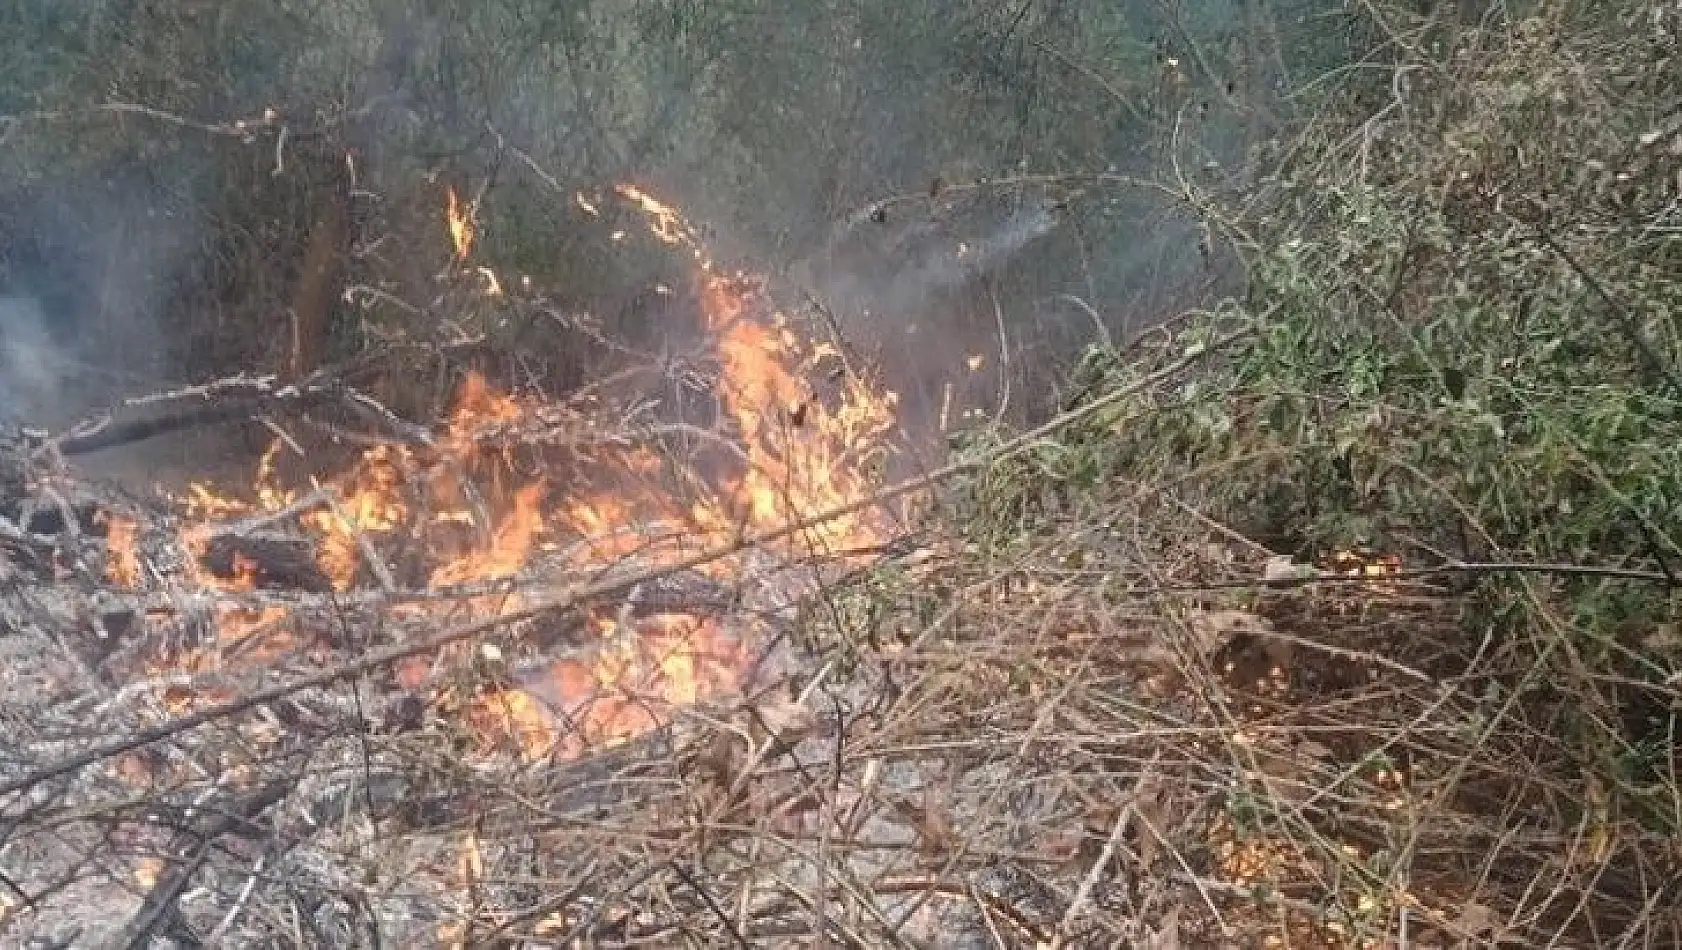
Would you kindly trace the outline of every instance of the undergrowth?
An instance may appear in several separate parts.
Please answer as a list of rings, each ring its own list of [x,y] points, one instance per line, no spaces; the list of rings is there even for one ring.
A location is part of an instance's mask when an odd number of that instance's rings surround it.
[[[1250,279],[1244,298],[1121,348],[1094,348],[1071,383],[1070,407],[1097,407],[1056,434],[965,483],[960,521],[971,550],[998,559],[1105,524],[1124,499],[1155,498],[1163,517],[1208,519],[1221,542],[1270,551],[1273,564],[1395,555],[1404,576],[1430,580],[1428,595],[1464,605],[1444,635],[1403,629],[1375,644],[1360,631],[1309,614],[1300,632],[1325,646],[1403,658],[1467,711],[1453,742],[1432,740],[1440,757],[1423,813],[1393,817],[1389,832],[1422,822],[1461,829],[1467,856],[1450,877],[1495,918],[1593,942],[1665,933],[1653,907],[1672,904],[1682,797],[1676,737],[1682,694],[1682,256],[1682,8],[1643,0],[1488,8],[1478,22],[1455,25],[1393,6],[1365,8],[1383,39],[1368,60],[1386,67],[1319,83],[1318,119],[1304,125],[1285,159],[1240,196],[1187,192],[1244,254]],[[1547,873],[1534,863],[1502,890],[1503,837],[1533,834],[1577,856]],[[1406,727],[1342,720],[1386,751],[1437,707]],[[1550,916],[1535,895],[1551,888],[1581,898],[1574,912]],[[1477,944],[1518,932],[1473,922],[1459,934]],[[1502,762],[1497,785],[1470,778],[1475,759]],[[1593,882],[1563,884],[1583,855],[1602,872]],[[1150,374],[1190,355],[1202,360],[1156,385]],[[986,452],[1002,435],[974,433],[959,451]],[[1404,847],[1389,856],[1422,874],[1426,859]],[[1260,807],[1286,833],[1295,807]],[[1211,339],[1247,327],[1239,343],[1213,350]],[[1362,594],[1375,608],[1394,601],[1394,592]]]

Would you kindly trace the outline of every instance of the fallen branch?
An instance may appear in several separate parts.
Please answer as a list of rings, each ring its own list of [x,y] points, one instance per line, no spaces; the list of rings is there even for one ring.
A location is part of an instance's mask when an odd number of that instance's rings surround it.
[[[129,444],[186,429],[254,420],[286,409],[301,412],[331,404],[343,405],[359,416],[392,431],[400,442],[430,445],[432,437],[424,429],[401,419],[373,398],[325,378],[277,387],[277,377],[240,375],[170,391],[131,398],[93,418],[83,420],[47,442],[43,449],[68,458]],[[159,414],[129,419],[118,419],[121,410],[152,410]]]

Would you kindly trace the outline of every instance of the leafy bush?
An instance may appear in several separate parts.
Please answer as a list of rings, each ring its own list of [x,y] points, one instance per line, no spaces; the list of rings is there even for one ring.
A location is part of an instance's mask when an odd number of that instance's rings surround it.
[[[968,486],[974,536],[985,543],[1074,510],[1096,510],[1123,485],[1154,484],[1281,553],[1309,559],[1352,548],[1394,552],[1415,569],[1438,569],[1474,586],[1479,610],[1466,619],[1464,652],[1442,661],[1456,675],[1476,661],[1483,630],[1496,630],[1499,658],[1488,671],[1525,708],[1508,723],[1566,737],[1575,768],[1612,791],[1613,811],[1671,833],[1678,831],[1675,744],[1682,658],[1676,631],[1682,608],[1682,348],[1682,12],[1635,0],[1548,4],[1454,28],[1391,6],[1373,11],[1388,65],[1322,91],[1319,111],[1277,170],[1239,204],[1187,190],[1245,256],[1249,278],[1245,300],[1132,350],[1094,349],[1073,388],[1090,400],[1134,386],[1149,372],[1206,343],[1216,328],[1245,323],[1251,334],[1195,371],[1117,402]]]

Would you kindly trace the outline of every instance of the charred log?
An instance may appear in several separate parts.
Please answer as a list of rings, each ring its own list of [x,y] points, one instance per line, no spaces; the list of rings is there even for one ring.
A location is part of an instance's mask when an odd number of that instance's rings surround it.
[[[306,536],[276,531],[252,531],[241,533],[225,533],[212,536],[207,543],[201,561],[204,567],[223,579],[249,578],[258,588],[292,590],[323,593],[333,591],[333,584],[318,565],[314,543]]]

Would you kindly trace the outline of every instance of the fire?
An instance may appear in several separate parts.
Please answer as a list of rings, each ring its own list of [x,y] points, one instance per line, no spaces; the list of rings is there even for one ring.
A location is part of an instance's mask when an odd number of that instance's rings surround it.
[[[413,463],[411,453],[400,447],[376,446],[364,453],[358,466],[335,491],[343,499],[326,510],[317,510],[304,515],[304,522],[319,534],[318,564],[339,591],[348,590],[354,583],[363,565],[360,537],[369,534],[389,534],[401,528],[409,517],[409,508],[404,499],[405,473]]]
[[[112,583],[124,588],[134,588],[140,585],[142,575],[137,543],[138,523],[133,519],[119,515],[112,515],[107,518],[107,555],[106,577]]]
[[[805,339],[772,304],[761,281],[716,270],[696,231],[676,209],[627,184],[615,191],[645,216],[653,237],[691,252],[698,296],[716,359],[720,430],[731,446],[703,463],[667,458],[647,448],[606,447],[590,460],[592,484],[611,487],[586,493],[563,481],[519,474],[511,447],[572,411],[529,395],[502,391],[476,371],[465,374],[433,445],[370,447],[337,476],[310,479],[308,492],[291,490],[280,475],[280,440],[261,458],[248,501],[196,484],[182,501],[184,549],[193,555],[186,580],[212,592],[251,593],[263,582],[265,566],[238,552],[219,574],[203,565],[218,528],[246,519],[295,525],[309,539],[318,570],[339,593],[378,582],[397,589],[425,588],[435,597],[389,608],[392,617],[452,622],[457,610],[486,616],[518,607],[523,587],[498,592],[458,589],[518,579],[526,585],[553,569],[590,576],[628,559],[635,570],[673,564],[704,548],[724,546],[744,530],[764,533],[865,498],[876,488],[884,439],[893,424],[897,399],[843,362],[834,346]],[[485,659],[473,648],[411,663],[399,670],[399,686],[465,725],[477,739],[476,756],[573,757],[671,722],[677,708],[740,689],[750,668],[756,620],[716,615],[704,607],[639,615],[627,607],[602,607],[586,616],[583,647],[561,659],[498,660],[469,686],[439,670]],[[191,665],[263,659],[316,641],[287,607],[241,603],[218,610],[215,644]],[[880,515],[861,513],[814,527],[767,554],[795,563],[809,554],[879,545],[889,530]],[[468,256],[475,233],[471,212],[451,189],[444,211],[458,259]],[[112,576],[139,579],[132,529],[113,524],[110,534]],[[698,570],[715,583],[743,580],[747,560],[721,559]]]
[[[456,406],[449,420],[446,451],[460,457],[470,457],[480,452],[475,440],[498,428],[519,422],[528,415],[528,409],[512,396],[495,392],[481,373],[474,372],[467,375],[457,395]]]
[[[665,243],[684,246],[690,249],[698,259],[705,260],[705,252],[694,232],[675,208],[655,198],[636,186],[629,184],[621,184],[614,189],[621,196],[634,203],[647,216],[651,233],[658,239]]]
[[[866,496],[874,482],[875,452],[894,422],[898,394],[877,390],[841,364],[841,392],[833,409],[815,394],[810,380],[820,375],[821,363],[836,357],[832,347],[808,344],[788,328],[785,315],[768,310],[762,286],[742,274],[718,274],[696,232],[676,209],[628,183],[616,190],[646,214],[651,232],[660,241],[689,248],[697,262],[707,329],[715,335],[721,364],[719,396],[735,423],[749,462],[748,470],[731,485],[735,511],[702,511],[700,519],[718,528],[740,524],[759,530],[773,529]],[[868,514],[826,523],[805,534],[808,545],[831,549],[845,542],[858,546],[880,543],[884,527]]]
[[[770,324],[754,320],[747,310],[755,292],[739,279],[710,276],[705,287],[709,327],[718,337],[722,366],[719,396],[738,427],[750,464],[734,487],[750,527],[764,530],[804,519],[867,495],[873,483],[870,450],[878,445],[892,423],[896,401],[893,393],[876,394],[862,381],[846,373],[839,408],[831,410],[819,399],[802,371],[812,372],[826,351],[804,346],[779,315]],[[829,522],[807,531],[806,542],[830,551],[844,543],[879,544],[883,530],[868,514]]]
[[[547,488],[541,480],[521,487],[515,494],[513,511],[497,526],[489,546],[439,566],[432,574],[430,584],[434,589],[476,581],[500,579],[516,573],[526,562],[537,535],[544,530],[544,521],[540,506]]]
[[[476,233],[470,212],[462,204],[453,187],[447,189],[446,221],[449,233],[458,261],[465,260],[471,249]]]

